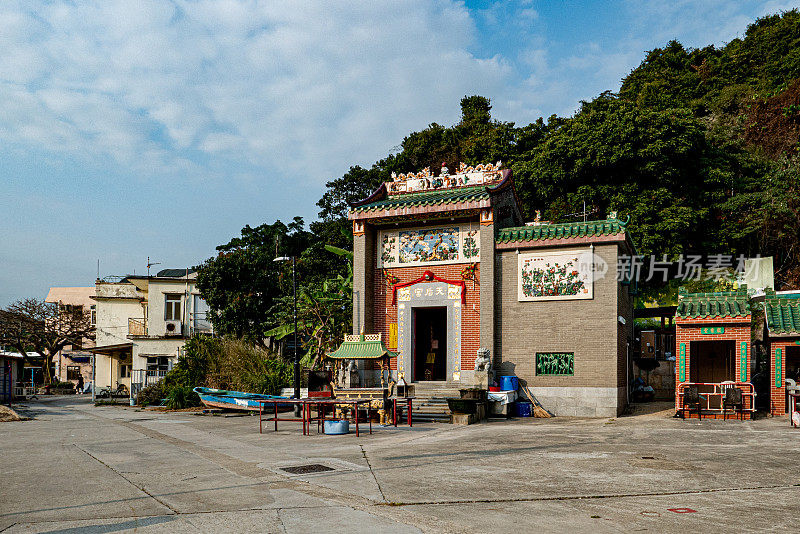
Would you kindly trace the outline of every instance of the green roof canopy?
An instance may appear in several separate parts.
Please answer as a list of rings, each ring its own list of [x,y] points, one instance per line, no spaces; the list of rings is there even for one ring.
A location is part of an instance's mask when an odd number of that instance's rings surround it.
[[[765,314],[768,328],[771,334],[790,334],[800,336],[800,299],[793,296],[776,295],[772,292],[768,292],[765,301]]]
[[[464,187],[459,188],[428,191],[415,193],[391,194],[383,199],[354,207],[352,211],[356,212],[421,206],[446,204],[488,199],[490,195],[485,184],[480,186]]]
[[[334,359],[379,359],[387,357],[395,357],[399,354],[388,350],[380,339],[373,339],[378,336],[365,336],[362,334],[359,336],[348,336],[342,344],[333,352],[327,353],[327,357]],[[351,340],[355,337],[359,340]],[[372,339],[364,339],[368,337]]]
[[[627,222],[616,219],[607,219],[594,221],[557,223],[551,224],[542,224],[534,226],[512,227],[500,229],[496,239],[496,243],[504,243],[522,241],[534,241],[550,239],[560,239],[580,237],[592,237],[624,233]]]
[[[676,318],[722,318],[729,317],[733,318],[750,316],[751,310],[746,288],[743,287],[737,291],[700,293],[686,293],[682,291],[679,294],[679,301],[676,312]]]

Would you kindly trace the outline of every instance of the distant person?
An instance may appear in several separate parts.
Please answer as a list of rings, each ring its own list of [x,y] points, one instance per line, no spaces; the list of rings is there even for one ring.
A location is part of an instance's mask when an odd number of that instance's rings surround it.
[[[77,384],[76,392],[80,394],[83,393],[84,385],[84,380],[82,375],[79,375],[78,381]]]

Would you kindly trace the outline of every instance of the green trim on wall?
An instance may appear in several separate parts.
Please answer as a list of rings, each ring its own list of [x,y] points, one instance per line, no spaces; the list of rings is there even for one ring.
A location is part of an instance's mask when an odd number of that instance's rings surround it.
[[[679,382],[685,382],[686,378],[686,344],[681,342],[679,353]]]
[[[740,382],[747,382],[747,342],[742,342],[740,349]]]
[[[780,389],[783,385],[782,372],[782,348],[776,348],[775,353],[775,387]]]

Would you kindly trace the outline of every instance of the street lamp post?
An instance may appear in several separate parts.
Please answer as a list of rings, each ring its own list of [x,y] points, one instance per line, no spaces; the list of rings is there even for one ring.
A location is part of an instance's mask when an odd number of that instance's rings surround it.
[[[294,305],[294,390],[294,398],[299,399],[301,395],[300,392],[300,361],[297,348],[297,304],[296,281],[296,256],[289,257],[283,256],[285,257],[277,257],[272,261],[279,262],[291,260],[292,264],[293,297]],[[294,407],[297,411],[297,406]]]

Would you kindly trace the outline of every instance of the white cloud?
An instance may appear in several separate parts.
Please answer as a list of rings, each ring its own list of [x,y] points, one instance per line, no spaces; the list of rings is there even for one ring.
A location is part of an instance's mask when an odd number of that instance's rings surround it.
[[[0,58],[0,138],[7,145],[40,149],[91,160],[109,157],[118,163],[157,172],[181,172],[191,160],[210,158],[302,175],[317,184],[338,174],[354,161],[368,163],[382,155],[408,132],[435,120],[449,123],[457,119],[457,100],[466,93],[501,94],[510,71],[501,57],[478,58],[465,51],[476,35],[470,15],[462,4],[439,0],[409,3],[310,2],[229,0],[225,1],[188,0],[136,2],[99,0],[95,2],[9,2],[0,7],[0,44],[6,53]]]

